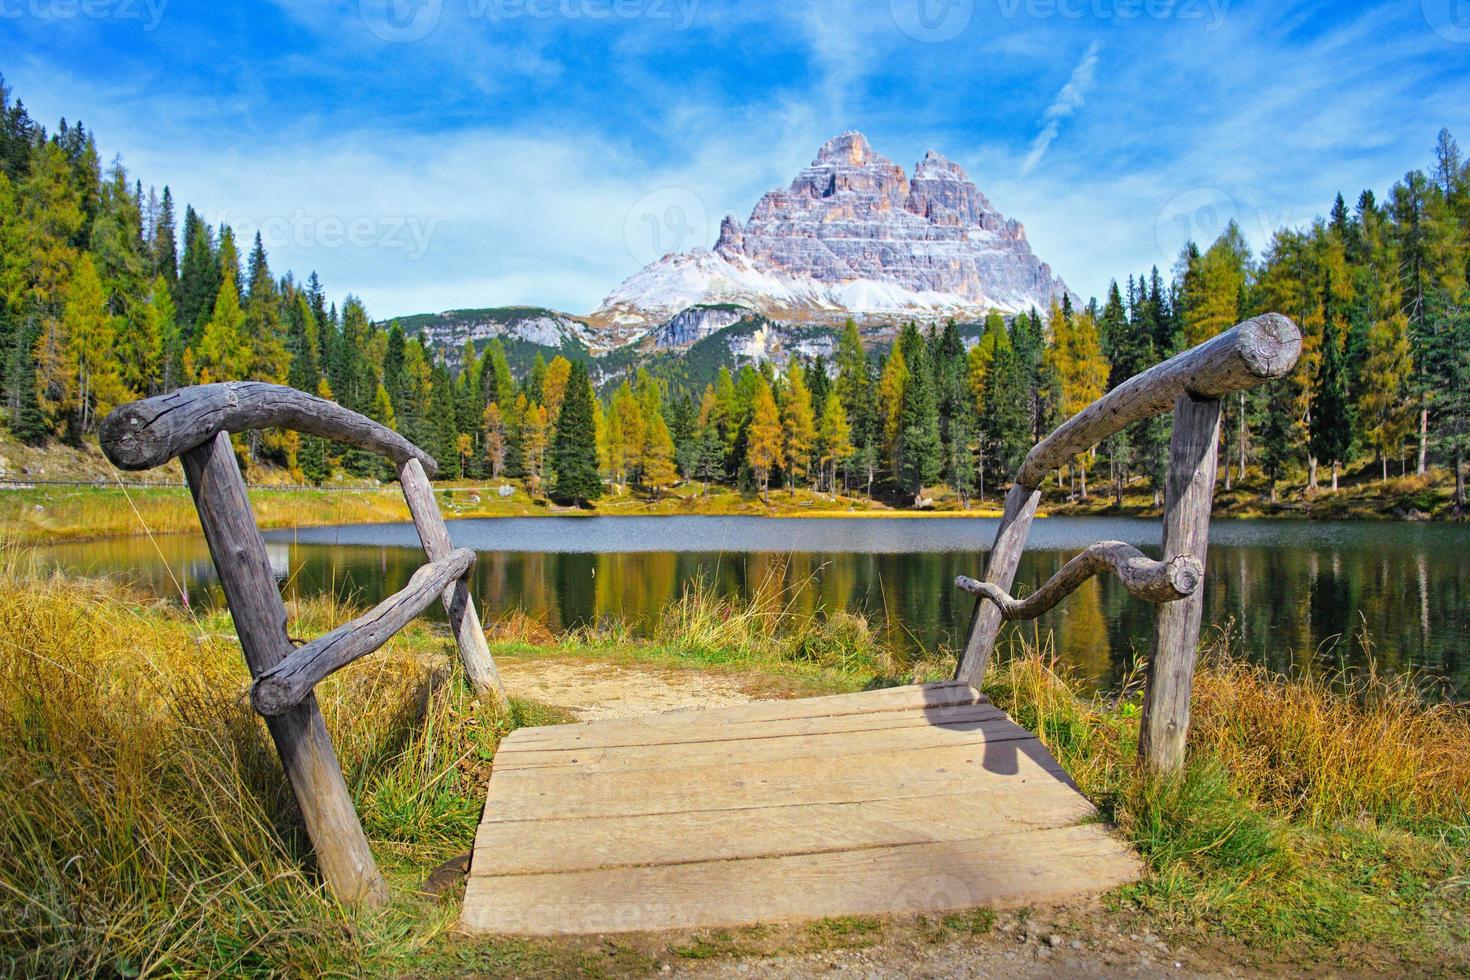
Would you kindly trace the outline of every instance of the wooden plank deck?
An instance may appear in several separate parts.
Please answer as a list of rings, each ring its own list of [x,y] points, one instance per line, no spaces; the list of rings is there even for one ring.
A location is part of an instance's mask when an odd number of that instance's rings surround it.
[[[522,730],[504,739],[498,751],[465,895],[460,927],[471,933],[558,935],[733,926],[847,915],[938,911],[976,906],[1040,904],[1096,893],[1139,877],[1138,857],[1091,817],[1094,811],[1038,740],[965,684],[952,682],[855,694]]]

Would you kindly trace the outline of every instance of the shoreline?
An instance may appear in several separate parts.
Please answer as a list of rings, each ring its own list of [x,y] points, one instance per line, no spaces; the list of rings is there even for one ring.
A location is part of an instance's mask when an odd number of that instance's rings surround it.
[[[0,542],[20,546],[87,543],[140,537],[198,533],[197,518],[186,487],[167,485],[151,487],[63,484],[11,484],[0,487]],[[543,499],[531,500],[518,485],[512,498],[496,498],[483,494],[484,487],[435,486],[446,521],[482,519],[738,517],[774,520],[891,520],[1000,519],[1003,509],[990,503],[964,510],[947,501],[935,508],[895,508],[878,501],[856,500],[843,508],[808,491],[768,504],[727,491],[706,499],[676,495],[652,502],[623,494],[594,509],[562,508]],[[260,530],[269,531],[339,526],[407,523],[411,517],[395,485],[375,486],[290,487],[262,485],[249,489]],[[1214,509],[1213,520],[1436,524],[1464,522],[1450,511],[1432,514],[1412,509],[1396,513],[1348,507],[1324,508],[1322,496],[1311,502],[1270,503],[1241,499],[1238,490]],[[1160,520],[1162,508],[1140,505],[1096,507],[1086,503],[1044,500],[1035,517],[1039,520],[1067,517]]]

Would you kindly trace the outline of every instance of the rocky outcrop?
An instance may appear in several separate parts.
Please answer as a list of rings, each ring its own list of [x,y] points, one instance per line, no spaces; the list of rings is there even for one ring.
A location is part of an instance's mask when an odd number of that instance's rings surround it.
[[[711,306],[699,305],[683,310],[657,329],[654,334],[654,346],[662,348],[686,347],[744,319],[754,317],[752,311],[745,307],[728,305]]]
[[[443,351],[455,363],[465,342],[472,341],[480,348],[492,338],[523,342],[555,350],[595,347],[597,338],[583,322],[566,314],[547,309],[530,307],[504,307],[472,310],[451,310],[436,314],[427,314],[399,319],[404,329],[421,331],[430,344]]]
[[[998,212],[958,165],[931,150],[916,167],[911,179],[893,162],[875,153],[861,133],[847,132],[827,142],[788,187],[767,192],[744,223],[727,216],[714,248],[667,255],[621,284],[589,318],[590,323],[632,329],[660,324],[695,305],[739,304],[777,320],[837,322],[849,316],[866,321],[913,317],[923,319],[978,316],[994,308],[1009,313],[1047,306],[1067,288],[1031,250],[1022,225]]]

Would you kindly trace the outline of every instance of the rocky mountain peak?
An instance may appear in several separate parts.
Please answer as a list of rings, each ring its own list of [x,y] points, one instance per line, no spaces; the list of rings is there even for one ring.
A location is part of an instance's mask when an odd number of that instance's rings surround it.
[[[999,213],[958,164],[931,149],[916,166],[911,180],[900,166],[875,151],[863,134],[851,130],[826,141],[787,187],[766,192],[743,224],[733,216],[724,218],[714,249],[665,256],[619,286],[591,317],[592,321],[651,329],[695,305],[737,304],[776,320],[840,321],[850,316],[866,321],[981,315],[992,308],[1014,313],[1033,306],[1044,309],[1067,288],[1032,252],[1021,225]]]
[[[843,163],[855,167],[862,167],[875,155],[867,139],[861,132],[850,130],[826,141],[819,150],[814,165],[825,163]]]

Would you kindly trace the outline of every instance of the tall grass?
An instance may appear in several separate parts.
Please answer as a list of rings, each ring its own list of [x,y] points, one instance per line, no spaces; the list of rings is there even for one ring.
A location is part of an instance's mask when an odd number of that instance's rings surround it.
[[[1141,706],[1136,683],[1121,698],[1084,698],[1048,651],[1027,647],[1009,651],[986,681],[991,698],[1039,736],[1086,793],[1146,857],[1153,873],[1125,897],[1175,922],[1218,927],[1248,942],[1274,945],[1299,941],[1333,944],[1356,940],[1419,941],[1444,915],[1457,922],[1456,941],[1470,944],[1470,897],[1460,883],[1470,866],[1470,711],[1428,698],[1409,678],[1384,679],[1373,672],[1289,677],[1237,660],[1219,646],[1204,655],[1196,676],[1187,768],[1176,779],[1147,778],[1134,763]]]
[[[485,715],[446,667],[448,643],[421,633],[320,686],[317,694],[374,850],[393,880],[398,907],[378,916],[357,917],[333,903],[311,872],[308,848],[273,746],[245,697],[248,677],[225,618],[195,623],[178,611],[110,585],[41,577],[11,554],[0,569],[0,902],[0,973],[21,975],[287,972],[307,974],[350,968],[376,956],[411,954],[449,926],[453,910],[431,906],[414,912],[414,928],[405,926],[404,896],[434,863],[469,846],[496,740],[511,723]],[[346,612],[318,603],[293,608],[293,630],[316,632]]]
[[[899,660],[863,615],[843,610],[814,609],[805,605],[813,593],[811,579],[793,579],[785,561],[775,561],[745,597],[721,593],[707,580],[699,577],[686,584],[678,599],[661,608],[651,622],[636,628],[623,620],[611,619],[569,632],[562,640],[570,645],[586,648],[640,643],[701,663],[776,667],[844,675],[888,674],[898,670]],[[549,633],[517,616],[499,629],[502,635],[543,642]]]

